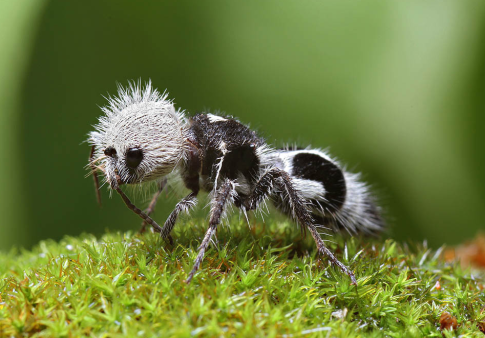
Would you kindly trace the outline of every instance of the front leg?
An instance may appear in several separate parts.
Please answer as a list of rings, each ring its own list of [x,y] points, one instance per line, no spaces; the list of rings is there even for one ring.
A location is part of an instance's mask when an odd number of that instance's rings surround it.
[[[114,190],[119,194],[127,207],[142,218],[144,220],[153,227],[155,232],[161,232],[162,228],[149,216],[147,215],[141,210],[135,206],[121,189],[118,182],[114,181],[111,185]]]
[[[294,186],[291,177],[286,171],[276,168],[272,168],[265,173],[258,181],[252,193],[243,204],[246,209],[253,210],[257,208],[261,202],[273,192],[274,186],[277,186],[285,196],[284,200],[289,204],[289,208],[294,219],[309,230],[316,243],[318,251],[322,254],[328,257],[331,262],[336,265],[346,274],[351,278],[352,284],[356,285],[357,283],[354,273],[348,267],[341,263],[325,245],[315,225],[310,212],[307,207],[304,200]]]
[[[145,213],[148,217],[153,212],[156,205],[158,199],[167,183],[167,179],[166,178],[159,182],[157,191],[153,196],[151,201],[148,207],[145,211]],[[146,226],[147,222],[144,220],[141,225],[141,227],[139,231],[139,233],[144,233],[146,230]]]
[[[226,178],[224,181],[216,192],[212,202],[211,214],[209,223],[209,227],[199,248],[199,252],[197,256],[193,267],[186,280],[187,285],[191,281],[195,273],[199,267],[203,259],[206,250],[214,233],[215,233],[218,224],[219,224],[226,207],[227,203],[234,199],[235,191],[235,186],[234,182]]]
[[[193,191],[179,202],[175,207],[175,208],[169,216],[164,225],[160,233],[161,237],[168,239],[171,245],[173,245],[173,240],[170,234],[175,224],[178,217],[181,212],[186,212],[188,213],[191,209],[195,207],[197,203],[197,192]]]

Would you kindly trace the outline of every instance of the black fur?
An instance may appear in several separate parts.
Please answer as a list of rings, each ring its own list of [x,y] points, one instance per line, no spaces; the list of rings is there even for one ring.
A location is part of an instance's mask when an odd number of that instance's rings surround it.
[[[260,167],[260,162],[256,152],[257,147],[264,145],[264,140],[256,135],[256,133],[237,121],[233,119],[228,118],[222,121],[211,122],[207,114],[199,114],[190,119],[189,140],[190,144],[197,148],[197,158],[194,157],[194,152],[189,156],[186,167],[187,174],[191,175],[195,175],[194,169],[196,169],[202,180],[204,190],[211,191],[214,185],[217,173],[219,171],[219,178],[228,178],[232,180],[237,180],[239,175],[243,175],[250,184],[254,183],[256,177]],[[218,165],[222,158],[222,166],[219,170]],[[192,162],[201,163],[197,167]]]
[[[324,208],[324,210],[332,213],[340,209],[344,204],[346,197],[346,185],[344,176],[342,170],[333,163],[326,159],[316,154],[306,153],[300,153],[293,157],[293,176],[296,177],[316,181],[321,183],[326,192],[325,195],[326,203],[319,202],[314,200],[311,201],[315,206],[317,202]]]

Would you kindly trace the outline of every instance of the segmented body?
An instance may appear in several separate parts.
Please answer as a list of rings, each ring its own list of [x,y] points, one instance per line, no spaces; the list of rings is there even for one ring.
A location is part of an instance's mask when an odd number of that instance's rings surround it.
[[[326,226],[336,231],[344,230],[354,234],[358,232],[375,233],[384,227],[379,211],[370,194],[367,186],[359,180],[359,175],[346,172],[340,164],[323,151],[316,149],[306,149],[292,150],[288,149],[270,150],[263,139],[250,129],[234,119],[210,114],[199,114],[189,119],[188,138],[190,151],[183,168],[183,178],[188,188],[197,191],[201,188],[206,191],[212,191],[217,183],[225,178],[235,181],[237,194],[235,198],[236,207],[244,207],[246,198],[253,190],[260,176],[273,167],[280,169],[288,173],[296,190],[304,200],[316,224]],[[275,190],[271,194],[270,198],[277,208],[292,217],[291,206],[288,202],[284,192]]]
[[[143,89],[140,84],[131,83],[127,89],[119,87],[118,97],[108,97],[109,105],[101,109],[106,113],[99,120],[88,140],[92,146],[89,168],[93,171],[97,188],[97,171],[101,171],[110,188],[118,192],[127,206],[144,220],[142,230],[149,224],[172,244],[171,232],[180,214],[191,210],[196,204],[199,190],[210,191],[211,206],[208,230],[201,244],[193,268],[185,281],[190,282],[201,262],[217,226],[231,203],[245,211],[256,210],[267,200],[271,200],[276,207],[296,221],[304,230],[308,230],[316,243],[318,251],[350,277],[353,284],[357,283],[354,273],[337,259],[324,243],[318,228],[325,227],[338,231],[374,233],[382,229],[383,225],[379,209],[375,204],[367,186],[360,181],[359,175],[348,172],[325,152],[317,149],[274,149],[253,131],[233,118],[219,116],[212,114],[200,114],[187,118],[183,111],[177,110],[165,94],[161,94],[148,83]],[[150,216],[166,181],[165,177],[177,168],[185,185],[190,191],[176,206],[161,228]],[[120,187],[125,184],[141,184],[149,181],[159,181],[159,190],[154,196],[148,210],[144,212],[133,204]]]

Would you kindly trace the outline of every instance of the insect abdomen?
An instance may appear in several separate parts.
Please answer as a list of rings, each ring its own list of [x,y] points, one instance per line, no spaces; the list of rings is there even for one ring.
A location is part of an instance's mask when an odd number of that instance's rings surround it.
[[[305,199],[314,219],[315,223],[329,227],[335,230],[345,230],[352,233],[360,232],[371,233],[378,231],[384,227],[380,214],[380,210],[375,204],[366,184],[360,181],[360,175],[349,173],[342,169],[339,164],[320,150],[306,150],[279,151],[276,162],[286,170],[291,175],[296,188]],[[285,212],[287,208],[280,201],[276,205]]]
[[[292,157],[292,171],[291,175],[296,178],[320,183],[324,191],[324,194],[319,194],[309,201],[314,205],[322,209],[326,213],[332,213],[338,211],[344,204],[347,192],[345,179],[343,173],[338,166],[329,160],[315,153],[299,152]]]

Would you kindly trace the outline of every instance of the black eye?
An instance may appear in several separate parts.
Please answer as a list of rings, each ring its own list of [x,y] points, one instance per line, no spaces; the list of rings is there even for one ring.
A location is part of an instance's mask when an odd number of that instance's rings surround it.
[[[126,164],[128,168],[132,169],[136,169],[136,168],[141,162],[143,158],[143,152],[141,149],[135,148],[130,148],[126,153]]]
[[[113,156],[117,154],[116,150],[112,147],[108,147],[104,150],[104,154],[107,156],[113,157]]]

